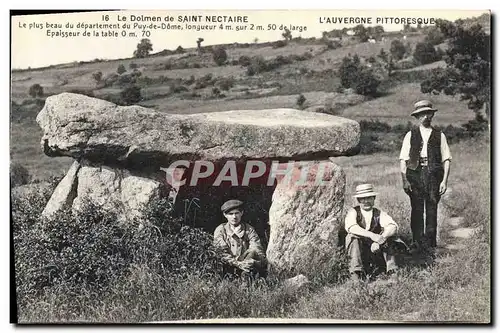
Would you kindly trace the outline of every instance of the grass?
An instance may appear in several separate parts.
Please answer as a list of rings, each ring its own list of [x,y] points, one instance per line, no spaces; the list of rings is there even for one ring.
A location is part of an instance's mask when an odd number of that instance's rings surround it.
[[[405,124],[412,119],[410,115],[413,110],[413,104],[419,100],[424,99],[428,99],[432,101],[434,106],[439,110],[434,117],[433,123],[437,125],[460,125],[474,118],[474,113],[468,109],[465,103],[459,100],[459,96],[435,95],[427,95],[420,92],[420,84],[416,83],[405,83],[393,88],[389,90],[388,95],[380,97],[364,103],[343,110],[343,117],[359,120],[368,120],[375,119],[392,125],[401,124]]]
[[[290,294],[279,281],[272,279],[251,284],[215,279],[203,279],[192,276],[182,280],[169,280],[169,273],[151,270],[146,262],[132,267],[128,275],[115,281],[106,292],[98,295],[90,288],[84,288],[76,294],[69,294],[63,284],[46,290],[21,311],[20,322],[133,322],[204,319],[241,318],[283,318],[291,320],[302,318],[312,319],[417,321],[489,322],[491,305],[489,220],[490,202],[489,177],[490,173],[489,138],[483,137],[451,146],[453,161],[449,185],[450,194],[442,205],[453,204],[454,208],[445,210],[454,214],[469,217],[471,225],[483,227],[478,236],[464,241],[466,248],[445,254],[452,260],[439,261],[425,268],[404,264],[398,283],[392,286],[377,282],[358,285],[348,282],[336,282],[327,277],[312,276],[314,283],[312,289]],[[349,199],[356,184],[368,181],[373,183],[381,194],[376,204],[391,215],[401,225],[401,233],[408,234],[409,201],[401,188],[396,152],[361,156],[335,158],[336,162],[345,169],[347,182],[346,208],[353,203]]]

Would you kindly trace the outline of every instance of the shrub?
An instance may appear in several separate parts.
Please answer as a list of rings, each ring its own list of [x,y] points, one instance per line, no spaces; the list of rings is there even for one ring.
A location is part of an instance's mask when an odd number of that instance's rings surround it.
[[[198,230],[182,225],[179,219],[172,217],[172,205],[165,199],[155,201],[143,209],[144,219],[138,220],[119,221],[114,213],[87,202],[77,215],[67,211],[58,212],[53,218],[42,220],[39,215],[48,198],[37,198],[28,202],[24,199],[13,202],[15,259],[18,299],[21,306],[48,287],[64,288],[69,292],[77,295],[80,290],[89,289],[98,294],[105,292],[110,287],[109,283],[128,275],[132,266],[146,265],[162,276],[181,278],[194,275],[201,276],[211,276],[220,272],[220,264],[210,235]]]
[[[278,48],[285,47],[287,45],[286,41],[282,40],[279,40],[273,43],[273,48]]]
[[[434,62],[438,60],[438,54],[434,47],[431,43],[427,42],[417,43],[413,56],[413,58],[421,64],[426,64]]]
[[[170,88],[170,92],[174,93],[178,93],[188,91],[189,89],[182,85],[176,83],[172,83],[169,88]]]
[[[406,52],[406,48],[402,42],[398,40],[393,40],[391,43],[390,52],[394,59],[397,60],[403,59],[404,56]]]
[[[306,99],[304,95],[302,94],[300,94],[297,99],[296,103],[298,106],[298,107],[302,109],[302,106],[303,108],[305,101],[306,103]]]
[[[117,73],[121,75],[122,74],[126,72],[126,69],[124,65],[122,64],[120,64],[117,69]]]
[[[333,49],[331,50],[336,49],[342,47],[342,46],[341,42],[337,41],[327,41],[326,44],[328,49]]]
[[[141,90],[138,86],[133,85],[123,89],[120,93],[120,103],[124,105],[131,105],[137,103],[142,100]]]
[[[93,72],[92,76],[94,80],[98,83],[102,80],[102,77],[103,75],[101,71],[99,71],[94,73]]]
[[[35,98],[39,97],[43,97],[44,93],[43,87],[39,84],[38,83],[31,85],[28,92],[31,97]]]
[[[357,94],[368,96],[375,96],[378,87],[381,82],[376,78],[372,71],[367,69],[363,69],[359,74],[355,83],[354,88]]]
[[[345,88],[351,88],[355,89],[356,93],[369,96],[375,95],[380,82],[369,68],[361,64],[359,57],[355,55],[352,57],[347,57],[343,58],[339,71],[342,86]]]
[[[132,62],[129,64],[129,69],[134,69],[138,68],[138,65],[136,63]]]
[[[217,84],[220,88],[222,90],[227,91],[234,86],[235,82],[235,80],[233,76],[229,76],[231,77],[226,77],[220,78],[217,80]]]
[[[268,65],[264,58],[261,56],[257,56],[252,58],[251,63],[247,68],[247,75],[252,75],[267,71],[268,69]]]
[[[243,55],[239,57],[238,62],[240,65],[245,67],[250,65],[251,63],[251,58],[247,56]]]
[[[427,42],[433,45],[437,45],[442,43],[445,41],[445,37],[443,33],[441,32],[439,28],[435,27],[430,30],[425,38],[425,42]]]
[[[227,58],[227,54],[226,50],[222,47],[217,47],[212,51],[214,63],[215,62],[218,66],[222,66],[226,62]]]
[[[22,165],[18,163],[11,163],[10,170],[10,179],[11,187],[14,187],[27,184],[31,181],[31,177],[28,170]]]

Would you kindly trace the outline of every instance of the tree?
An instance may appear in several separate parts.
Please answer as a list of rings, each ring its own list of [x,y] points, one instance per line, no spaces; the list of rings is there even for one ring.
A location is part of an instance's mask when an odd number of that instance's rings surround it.
[[[133,85],[126,88],[120,92],[121,103],[125,105],[131,105],[136,103],[142,100],[141,90],[138,86]]]
[[[430,43],[433,45],[437,45],[443,43],[445,39],[444,35],[440,30],[439,28],[435,27],[428,32],[428,33],[425,39],[425,41]]]
[[[217,47],[212,51],[214,62],[219,66],[221,66],[226,62],[227,58],[227,54],[226,50],[222,47]]]
[[[122,74],[126,72],[126,69],[124,65],[122,64],[120,64],[117,69],[117,73],[121,75]]]
[[[490,54],[491,41],[490,36],[486,34],[481,25],[477,24],[467,27],[461,22],[453,22],[442,20],[437,20],[436,25],[448,40],[448,48],[445,59],[447,68],[433,71],[432,76],[421,83],[421,91],[424,93],[438,93],[443,92],[448,95],[454,95],[459,94],[462,100],[468,102],[468,108],[476,112],[477,117],[480,118],[479,112],[484,106],[486,111],[486,115],[489,116],[491,93],[490,81],[491,65],[491,52]]]
[[[299,108],[302,109],[304,105],[304,104],[306,101],[306,97],[302,94],[301,93],[298,97],[296,102]]]
[[[388,62],[388,55],[386,51],[382,48],[377,56],[378,57],[383,61],[386,62]]]
[[[139,58],[143,58],[148,56],[149,54],[153,49],[152,45],[149,39],[145,38],[144,40],[143,38],[139,44],[137,44],[137,48],[134,52],[134,57]]]
[[[354,55],[353,57],[349,56],[343,58],[342,62],[339,69],[339,74],[341,79],[341,83],[344,88],[353,88],[359,94],[374,96],[380,83],[373,73],[373,71],[366,66],[362,65],[358,55]]]
[[[421,64],[426,64],[434,62],[438,60],[438,56],[437,52],[432,44],[428,42],[420,42],[422,43],[417,43],[413,56],[415,60],[419,62]]]
[[[259,40],[256,36],[253,41],[256,45],[257,44]]]
[[[203,38],[198,38],[197,42],[196,40],[197,45],[197,49],[199,54],[201,54],[202,53],[201,44],[204,40]]]
[[[283,33],[282,34],[283,38],[288,41],[289,40],[291,41],[292,40],[292,36],[291,31],[287,28],[285,26],[285,29]]]
[[[368,39],[368,30],[361,24],[358,25],[353,28],[354,35],[358,37],[360,42],[366,42]]]
[[[43,92],[43,87],[39,84],[37,83],[30,86],[29,91],[29,95],[34,98],[41,97],[43,97],[44,91]]]
[[[379,25],[378,25],[374,27],[374,31],[375,35],[379,36],[383,34],[385,32],[383,26]]]
[[[399,60],[403,59],[404,56],[406,52],[406,49],[403,43],[399,40],[393,40],[391,43],[390,52],[394,59]]]

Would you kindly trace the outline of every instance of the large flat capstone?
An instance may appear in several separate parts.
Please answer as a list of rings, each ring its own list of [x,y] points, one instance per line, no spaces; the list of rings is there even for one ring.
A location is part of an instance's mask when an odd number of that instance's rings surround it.
[[[282,161],[295,160],[307,160],[350,154],[358,144],[360,136],[360,127],[356,121],[330,115],[290,109],[244,110],[184,115],[160,113],[154,110],[138,106],[118,106],[110,102],[73,93],[63,93],[46,98],[45,106],[36,118],[43,131],[42,145],[45,153],[50,156],[70,156],[77,159],[82,158],[103,162],[119,162],[166,166],[177,160],[207,160],[217,162],[232,160],[239,162],[253,159]]]

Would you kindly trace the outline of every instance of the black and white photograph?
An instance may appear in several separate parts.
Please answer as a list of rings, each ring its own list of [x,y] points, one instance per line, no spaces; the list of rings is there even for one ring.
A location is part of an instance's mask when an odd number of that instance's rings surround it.
[[[48,324],[239,324],[286,323],[429,324],[434,323],[491,325],[492,321],[492,248],[491,205],[492,13],[488,10],[423,9],[223,10],[195,9],[59,11],[10,10],[10,201],[11,323],[19,325]]]

